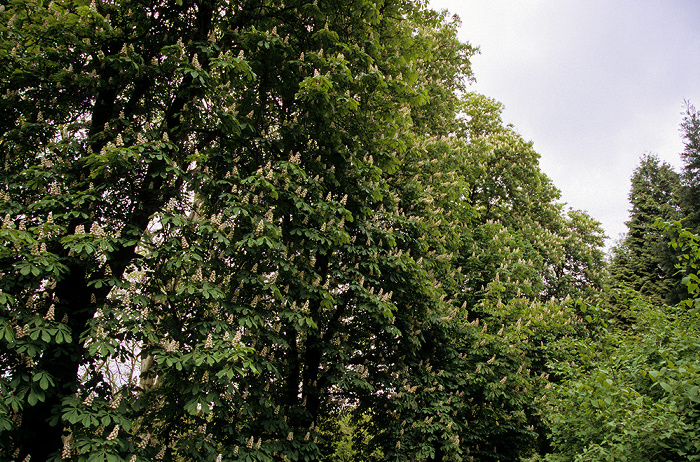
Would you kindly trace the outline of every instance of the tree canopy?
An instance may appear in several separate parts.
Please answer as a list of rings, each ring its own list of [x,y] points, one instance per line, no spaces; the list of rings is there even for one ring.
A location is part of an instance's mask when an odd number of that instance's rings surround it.
[[[559,342],[591,337],[592,323],[582,317],[583,300],[596,296],[602,287],[604,237],[599,224],[584,212],[567,209],[551,181],[540,171],[534,146],[501,120],[501,104],[468,91],[474,47],[457,39],[458,20],[412,1],[330,0],[180,0],[174,3],[145,0],[17,0],[0,7],[0,155],[2,159],[0,251],[0,457],[4,460],[144,461],[157,460],[263,461],[330,460],[346,440],[332,429],[353,426],[358,436],[351,451],[357,460],[515,460],[548,449],[549,389],[564,376],[551,366],[566,355]]]

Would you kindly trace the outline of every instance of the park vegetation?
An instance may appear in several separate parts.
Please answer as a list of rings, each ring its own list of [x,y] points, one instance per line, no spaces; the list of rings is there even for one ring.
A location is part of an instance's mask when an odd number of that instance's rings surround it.
[[[0,10],[0,460],[108,462],[185,461],[504,461],[700,460],[700,278],[699,214],[700,116],[689,104],[683,122],[685,169],[679,174],[649,154],[632,177],[630,229],[606,263],[603,230],[590,215],[562,204],[559,191],[539,168],[539,154],[501,116],[501,103],[469,91],[471,57],[479,50],[457,39],[458,19],[411,0],[8,0]]]

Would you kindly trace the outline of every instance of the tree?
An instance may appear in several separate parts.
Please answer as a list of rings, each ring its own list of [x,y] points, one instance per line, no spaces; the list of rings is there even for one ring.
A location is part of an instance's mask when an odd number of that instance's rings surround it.
[[[381,454],[389,460],[517,460],[537,444],[546,386],[544,343],[581,330],[572,308],[557,301],[541,304],[539,287],[549,287],[554,266],[578,274],[597,264],[566,251],[583,269],[551,253],[532,226],[519,233],[525,214],[506,227],[494,222],[474,177],[476,145],[460,116],[474,48],[457,40],[457,21],[413,3],[332,0],[246,1],[183,0],[174,4],[142,0],[99,1],[69,0],[49,3],[16,1],[2,8],[0,35],[0,153],[2,160],[0,319],[0,455],[9,460],[318,460],[337,450],[323,426],[352,413],[363,435],[358,458]],[[492,191],[502,196],[500,220],[522,202],[533,212],[544,205],[535,223],[548,222],[559,238],[580,241],[594,226],[552,204],[555,191],[532,162],[514,179],[500,172]],[[494,235],[523,244],[522,254],[494,244],[494,261],[480,290],[471,244],[486,246]],[[529,144],[501,127],[494,136],[506,145],[483,155],[495,163],[502,152],[537,159]],[[543,180],[521,195],[518,188],[529,183],[528,172]],[[514,269],[499,265],[515,254],[522,259]],[[134,371],[127,376],[111,373],[125,364]],[[507,169],[500,163],[488,174]]]
[[[414,373],[403,377],[403,384],[391,394],[396,398],[387,405],[389,413],[382,411],[383,402],[375,399],[368,408],[373,410],[369,433],[377,436],[373,441],[382,447],[384,457],[391,459],[404,451],[429,460],[515,460],[545,444],[546,425],[541,417],[548,402],[541,400],[550,384],[548,362],[554,355],[547,346],[560,337],[586,335],[574,303],[567,302],[542,300],[546,285],[555,281],[550,268],[563,268],[572,261],[571,274],[590,274],[593,279],[560,286],[560,299],[582,296],[596,288],[597,270],[602,268],[602,233],[598,225],[584,214],[570,213],[570,219],[560,215],[562,209],[547,192],[556,191],[536,167],[537,156],[529,145],[500,125],[500,118],[474,107],[467,125],[461,121],[448,136],[430,137],[412,154],[421,156],[413,169],[403,168],[397,184],[410,185],[411,174],[435,194],[431,199],[440,213],[420,220],[432,231],[423,240],[434,243],[436,253],[445,248],[447,263],[432,264],[426,268],[453,307],[446,313],[431,307],[427,319],[413,327],[414,346],[421,352],[405,360]],[[497,168],[484,171],[482,152],[475,145],[480,141],[468,130],[472,124],[476,127],[490,126],[493,144],[480,143]],[[513,204],[514,199],[532,209],[535,219]],[[540,174],[546,186],[524,187]],[[503,194],[478,194],[491,184]],[[536,219],[550,227],[539,230],[532,224]],[[577,243],[566,250],[563,242]],[[533,162],[519,162],[528,155]],[[530,223],[529,233],[521,230]],[[488,206],[497,203],[488,215]],[[581,254],[591,255],[588,261]]]
[[[669,221],[679,218],[678,192],[680,185],[678,175],[667,162],[661,162],[656,155],[648,154],[642,157],[640,164],[634,172],[632,178],[632,185],[629,195],[631,205],[630,220],[626,223],[629,230],[622,243],[613,250],[611,273],[613,280],[620,284],[624,284],[646,296],[652,297],[657,302],[667,301],[671,303],[679,301],[678,278],[674,276],[675,270],[674,266],[676,258],[669,246],[669,241],[655,225],[657,220]]]
[[[468,118],[463,129],[464,136],[470,141],[466,148],[471,152],[471,161],[465,164],[465,175],[470,188],[468,197],[479,213],[478,224],[501,223],[512,235],[504,252],[514,252],[514,263],[521,259],[519,267],[529,266],[532,272],[526,277],[532,285],[525,293],[531,296],[537,294],[541,299],[589,296],[600,286],[603,268],[603,254],[601,250],[605,237],[600,224],[582,211],[566,210],[565,205],[559,202],[561,194],[539,167],[539,154],[534,150],[532,142],[527,142],[510,126],[504,126],[501,117],[502,105],[482,95],[468,93],[463,100],[464,110]],[[484,263],[493,268],[494,252],[490,249],[492,236],[487,233],[484,238],[477,224],[475,228],[473,248],[467,253],[479,254],[482,248]],[[493,270],[487,270],[477,265],[474,277],[479,278],[485,283],[494,276]],[[465,268],[474,265],[466,262],[461,262]]]
[[[414,57],[425,54],[418,40],[411,54],[412,16],[420,10],[412,4],[359,2],[243,2],[184,1],[177,4],[127,0],[119,2],[14,3],[2,9],[2,62],[3,241],[2,458],[143,460],[189,458],[312,459],[318,457],[316,422],[355,397],[394,388],[395,372],[406,367],[398,357],[417,350],[390,350],[433,305],[438,312],[446,308],[417,260],[434,260],[416,241],[424,233],[399,212],[399,203],[386,174],[397,169],[410,131],[402,110],[425,103],[427,83],[441,73],[438,61],[417,64]],[[141,351],[140,383],[108,383],[105,367],[133,359],[133,344]],[[469,47],[459,45],[459,55],[449,57],[455,71],[468,68]],[[440,30],[443,16],[431,15],[431,26]]]
[[[680,192],[680,199],[686,226],[696,232],[700,231],[700,211],[697,204],[700,203],[700,115],[693,105],[687,102],[685,114],[680,128],[684,141],[684,149],[681,154],[681,158],[684,163],[681,174],[681,180],[682,186]]]

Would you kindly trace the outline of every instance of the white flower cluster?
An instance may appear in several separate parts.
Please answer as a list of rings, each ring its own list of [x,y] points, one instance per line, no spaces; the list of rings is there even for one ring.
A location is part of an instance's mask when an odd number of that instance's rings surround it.
[[[144,449],[146,446],[150,438],[150,434],[146,434],[139,443],[138,446],[139,449]]]
[[[105,237],[105,235],[104,231],[97,222],[93,222],[90,228],[90,234],[92,234],[98,237]]]
[[[211,216],[210,220],[213,226],[221,226],[222,222],[222,215],[220,212],[219,214],[215,214]]]
[[[166,340],[164,344],[165,351],[169,353],[174,353],[178,351],[179,349],[179,344],[177,341],[173,340]]]
[[[70,459],[71,455],[71,437],[64,437],[63,440],[63,447],[61,457],[63,459]]]
[[[54,321],[54,317],[55,313],[54,314],[55,309],[54,304],[51,304],[46,315],[45,315],[44,319],[48,321]]]
[[[83,402],[83,404],[89,407],[92,405],[94,398],[94,392],[91,391],[90,393]]]
[[[115,440],[118,435],[119,431],[119,425],[115,425],[115,426],[108,436],[107,439],[107,441],[111,441]]]
[[[20,338],[24,337],[27,333],[29,329],[29,325],[27,324],[26,324],[20,328],[18,327],[17,329],[16,338]]]

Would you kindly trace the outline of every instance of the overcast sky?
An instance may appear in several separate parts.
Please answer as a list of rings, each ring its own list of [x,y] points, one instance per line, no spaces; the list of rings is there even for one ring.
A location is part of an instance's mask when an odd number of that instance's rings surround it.
[[[602,224],[611,242],[627,230],[624,223],[628,218],[630,177],[644,152],[655,153],[679,170],[683,142],[678,130],[686,98],[700,108],[700,1],[599,0],[431,0],[431,7],[457,13],[463,22],[459,38],[481,48],[472,61],[476,82],[471,89],[504,103],[504,122],[513,124],[518,132],[533,143],[541,158],[541,168],[562,192],[562,200],[574,208],[585,210]]]

